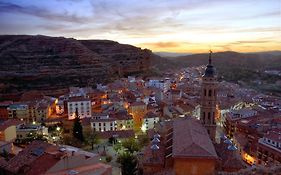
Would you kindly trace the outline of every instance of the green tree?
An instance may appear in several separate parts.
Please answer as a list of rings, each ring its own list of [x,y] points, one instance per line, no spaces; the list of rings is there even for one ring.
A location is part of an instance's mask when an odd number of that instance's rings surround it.
[[[84,140],[83,132],[83,128],[79,117],[77,108],[76,107],[75,117],[73,127],[73,136],[79,140],[79,141],[83,142]]]
[[[91,149],[94,150],[94,144],[97,144],[99,141],[97,133],[91,130],[86,130],[84,133],[85,136],[85,140],[86,144],[91,145]]]
[[[114,144],[113,148],[118,154],[119,150],[123,149],[122,148],[122,144],[118,142],[115,144]]]
[[[138,151],[140,150],[140,146],[138,142],[135,142],[137,141],[133,138],[129,138],[131,139],[126,139],[122,144],[124,148],[126,148],[129,152],[133,154],[135,152],[133,151]]]
[[[137,160],[136,156],[135,156],[132,154],[128,152],[124,152],[123,154],[119,155],[117,159],[118,161],[121,165],[121,167],[122,175],[136,175],[137,173]]]
[[[112,144],[116,144],[117,140],[115,137],[110,137],[108,140],[109,143]]]

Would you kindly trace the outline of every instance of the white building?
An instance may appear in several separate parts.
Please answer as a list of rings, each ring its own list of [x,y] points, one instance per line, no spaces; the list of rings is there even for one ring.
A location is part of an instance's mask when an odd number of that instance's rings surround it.
[[[155,87],[161,89],[165,94],[170,88],[170,80],[168,79],[163,80],[159,79],[152,79],[147,82],[146,86],[151,87]]]
[[[78,115],[80,118],[91,117],[92,114],[91,109],[91,103],[90,99],[82,97],[73,97],[69,99],[67,103],[68,115],[68,119],[70,120],[75,118],[75,114],[76,110],[78,111]]]
[[[96,115],[98,116],[94,116],[91,118],[90,125],[91,123],[91,128],[95,131],[103,132],[106,131],[113,131],[117,130],[117,123],[115,119],[111,118],[107,115]]]
[[[160,119],[159,116],[153,113],[150,112],[148,113],[144,116],[143,123],[141,129],[144,131],[151,129],[153,129],[156,123],[158,123]]]
[[[243,109],[235,110],[230,110],[229,117],[233,120],[238,120],[238,119],[251,117],[257,115],[257,111],[247,108],[241,108]]]

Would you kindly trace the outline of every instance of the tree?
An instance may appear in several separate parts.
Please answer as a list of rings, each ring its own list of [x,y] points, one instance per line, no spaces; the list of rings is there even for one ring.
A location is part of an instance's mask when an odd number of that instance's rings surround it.
[[[87,144],[91,145],[91,149],[94,150],[94,144],[97,144],[99,140],[98,137],[97,133],[91,130],[86,130],[85,133],[85,140],[86,144]]]
[[[78,139],[78,140],[82,142],[84,141],[83,130],[82,123],[81,125],[80,119],[78,114],[78,110],[76,107],[75,117],[73,127],[73,136]]]
[[[135,156],[132,154],[128,152],[124,152],[123,154],[119,155],[117,159],[118,161],[121,165],[121,167],[122,175],[136,175],[137,173],[137,160],[136,156]]]
[[[135,142],[137,141],[133,138],[129,138],[131,139],[126,139],[122,144],[124,148],[128,149],[129,152],[133,154],[135,152],[133,151],[138,151],[140,150],[140,146],[138,142]]]
[[[105,159],[107,163],[111,162],[112,160],[112,156],[108,155],[107,155]]]
[[[123,149],[122,148],[122,144],[118,142],[115,144],[114,144],[113,148],[118,154],[119,150]]]
[[[109,138],[108,141],[110,144],[116,144],[117,140],[116,138],[112,136],[112,137]]]

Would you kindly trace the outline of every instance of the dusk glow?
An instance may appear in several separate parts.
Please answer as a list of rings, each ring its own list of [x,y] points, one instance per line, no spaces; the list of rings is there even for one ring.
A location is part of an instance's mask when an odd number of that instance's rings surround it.
[[[281,50],[281,0],[237,0],[233,1],[217,0],[176,0],[172,1],[168,0],[92,0],[50,0],[46,1],[30,0],[0,0],[0,34],[19,34],[59,36],[70,37],[78,39],[106,39],[150,49],[154,51],[182,52],[187,53],[205,52],[211,48],[215,51],[223,51],[230,50],[244,52],[275,50]]]

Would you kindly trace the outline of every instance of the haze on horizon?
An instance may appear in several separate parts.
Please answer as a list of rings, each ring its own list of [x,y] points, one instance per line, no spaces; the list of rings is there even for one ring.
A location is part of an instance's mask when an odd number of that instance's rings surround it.
[[[154,51],[160,51],[184,53],[193,53],[204,52],[211,47],[215,51],[229,51],[250,52],[274,50],[281,50],[281,0],[237,0],[233,1],[217,0],[141,0],[50,0],[46,1],[30,0],[0,0],[0,34],[19,34],[59,36],[70,37],[78,39],[106,39],[150,49]]]

